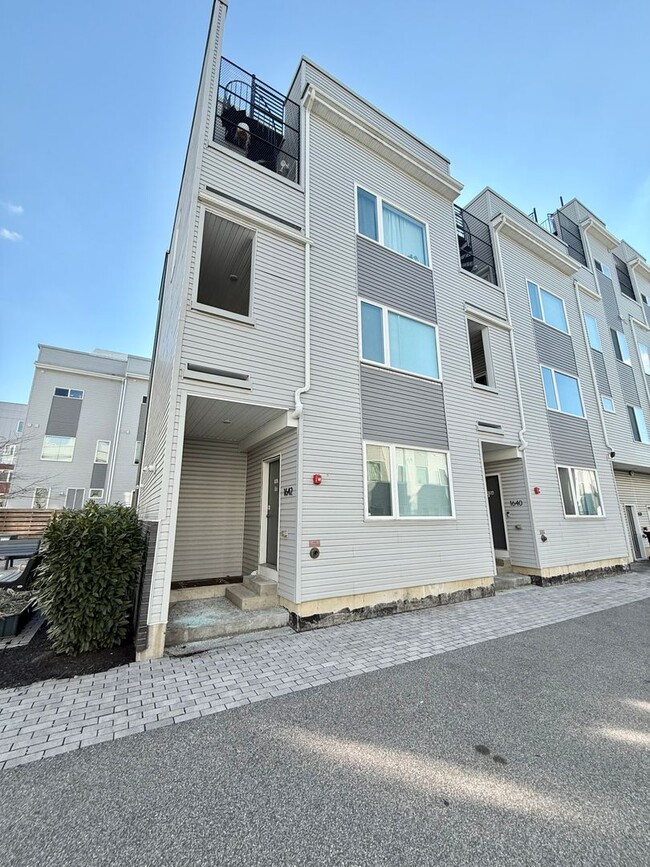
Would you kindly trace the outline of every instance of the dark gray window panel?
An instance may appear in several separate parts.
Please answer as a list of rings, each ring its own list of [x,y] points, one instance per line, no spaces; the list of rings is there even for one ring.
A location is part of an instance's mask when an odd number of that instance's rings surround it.
[[[67,490],[65,508],[77,510],[82,509],[84,504],[85,489],[76,489],[72,488]]]
[[[613,281],[600,271],[595,268],[595,274],[602,300],[608,324],[611,328],[620,329],[620,314],[616,292],[614,288]]]
[[[146,419],[147,405],[146,403],[142,403],[140,408],[139,417],[136,440],[142,442],[144,438],[145,425]]]
[[[538,355],[540,362],[562,371],[577,374],[577,368],[571,336],[558,331],[542,322],[534,321],[534,326]]]
[[[448,438],[442,384],[373,367],[361,365],[361,392],[363,431],[363,439],[414,446],[448,449]]]
[[[639,395],[632,367],[621,362],[617,362],[621,387],[627,404],[640,405]]]
[[[549,412],[548,414],[551,437],[556,463],[562,465],[590,468],[595,467],[595,463],[592,444],[587,420],[557,413]]]
[[[602,352],[591,350],[592,360],[600,394],[611,396],[612,393]]]
[[[52,400],[50,412],[45,433],[47,435],[76,437],[78,428],[81,409],[84,401],[62,397],[58,397],[54,396]]]
[[[90,488],[97,488],[104,489],[107,475],[107,464],[93,464],[93,468],[91,476]]]
[[[358,292],[368,299],[427,320],[436,320],[436,310],[432,271],[408,259],[365,238],[357,237],[357,260]]]

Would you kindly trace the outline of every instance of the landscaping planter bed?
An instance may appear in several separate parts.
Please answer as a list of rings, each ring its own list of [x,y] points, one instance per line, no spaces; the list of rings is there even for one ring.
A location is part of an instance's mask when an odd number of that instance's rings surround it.
[[[32,593],[28,591],[24,592],[7,590],[0,590],[0,638],[12,637],[18,635],[32,615],[34,607],[34,599]]]

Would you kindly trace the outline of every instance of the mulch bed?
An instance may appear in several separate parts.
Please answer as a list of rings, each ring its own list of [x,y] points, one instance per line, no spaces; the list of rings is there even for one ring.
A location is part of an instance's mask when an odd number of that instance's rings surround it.
[[[0,651],[0,689],[28,685],[37,681],[53,678],[59,679],[101,672],[134,661],[134,649],[131,640],[125,641],[121,646],[106,650],[85,653],[74,656],[56,654],[49,644],[45,623],[26,646]]]

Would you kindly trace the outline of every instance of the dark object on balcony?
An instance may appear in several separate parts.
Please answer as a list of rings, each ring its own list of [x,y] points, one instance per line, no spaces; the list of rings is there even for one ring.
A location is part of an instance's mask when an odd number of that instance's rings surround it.
[[[616,255],[612,254],[620,288],[622,294],[634,300],[637,300],[630,277],[628,268],[626,263]]]
[[[558,210],[553,216],[553,220],[555,228],[555,232],[567,246],[569,255],[586,267],[587,263],[579,226],[562,212]]]
[[[461,266],[465,270],[491,283],[498,286],[490,230],[488,225],[473,215],[454,205],[458,244]]]
[[[300,106],[261,81],[226,59],[222,58],[219,80],[219,100],[221,107],[219,118],[225,133],[220,134],[215,123],[214,141],[224,141],[238,149],[251,160],[294,181],[298,181],[300,142]]]

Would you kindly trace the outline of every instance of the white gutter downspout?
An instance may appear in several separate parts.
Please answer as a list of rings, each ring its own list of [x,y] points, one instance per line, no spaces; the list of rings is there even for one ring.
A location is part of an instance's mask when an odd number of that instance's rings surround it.
[[[117,457],[120,434],[125,398],[127,383],[126,373],[122,385],[113,442],[111,445],[111,456],[104,500],[105,503],[111,503],[112,488]]]
[[[504,295],[505,309],[507,322],[511,327],[509,333],[511,352],[513,363],[516,390],[521,422],[522,426],[518,434],[519,442],[519,450],[523,452],[528,448],[528,443],[525,438],[526,428],[525,415],[520,383],[514,333],[514,327],[512,321],[507,287],[499,243],[494,245],[495,259],[499,279]],[[502,214],[490,222],[497,236],[506,219],[505,215]]]
[[[303,150],[304,218],[304,233],[307,240],[304,249],[304,353],[305,357],[304,378],[304,385],[294,392],[294,409],[290,416],[298,421],[297,466],[296,543],[296,561],[294,599],[295,604],[301,602],[302,554],[303,498],[304,475],[303,470],[303,406],[301,397],[311,389],[311,335],[310,326],[311,314],[310,211],[310,112],[314,97],[314,90],[310,87],[304,101],[303,124],[304,145]]]

